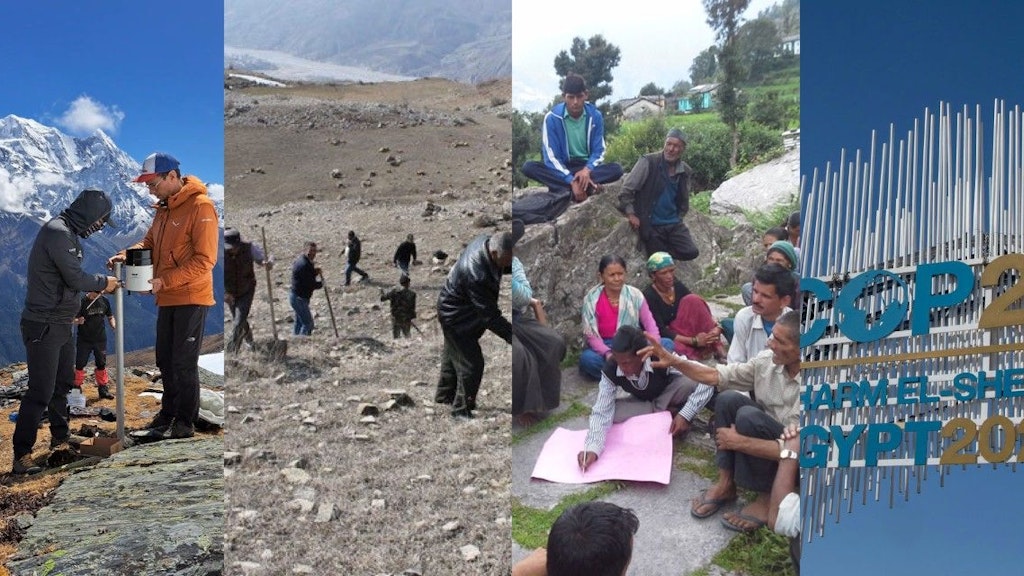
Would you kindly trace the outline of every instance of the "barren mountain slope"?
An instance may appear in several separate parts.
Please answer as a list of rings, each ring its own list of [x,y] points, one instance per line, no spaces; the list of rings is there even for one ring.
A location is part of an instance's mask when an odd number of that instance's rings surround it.
[[[271,272],[279,338],[289,340],[286,358],[275,362],[259,351],[244,351],[227,363],[229,409],[226,439],[227,488],[226,574],[328,573],[345,574],[508,574],[511,558],[509,527],[511,347],[490,333],[481,340],[487,362],[476,420],[464,424],[450,419],[446,406],[432,404],[442,343],[434,309],[437,293],[452,262],[474,235],[508,229],[510,130],[507,114],[508,82],[475,88],[436,79],[416,82],[367,86],[230,89],[226,94],[227,225],[241,229],[244,238],[258,241],[264,226],[277,264]],[[410,340],[392,340],[386,303],[379,302],[379,290],[398,281],[390,260],[400,240],[414,233],[422,265],[412,268],[412,288],[418,292],[418,332]],[[293,338],[288,294],[291,262],[305,240],[317,240],[327,288],[311,298],[317,328],[310,338]],[[363,239],[362,267],[371,278],[344,288],[344,238],[353,229]],[[259,285],[250,319],[259,345],[272,340],[265,273],[257,269]],[[415,405],[385,409],[391,389],[403,389]],[[372,422],[363,420],[359,404],[375,404],[381,411]],[[449,253],[448,261],[434,265],[430,256],[436,249]],[[439,211],[424,216],[428,199]],[[334,311],[339,337],[334,336],[330,311]],[[506,278],[502,306],[508,310]]]

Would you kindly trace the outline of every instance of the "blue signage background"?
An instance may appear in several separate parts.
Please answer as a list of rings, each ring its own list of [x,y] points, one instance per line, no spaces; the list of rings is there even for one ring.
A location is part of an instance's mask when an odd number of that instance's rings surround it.
[[[1005,99],[1008,106],[1024,105],[1024,76],[1019,73],[1020,54],[1024,53],[1024,37],[1019,32],[1019,23],[1024,21],[1024,3],[981,1],[910,3],[868,0],[860,2],[803,2],[801,14],[802,73],[801,164],[805,176],[831,161],[835,167],[844,148],[849,152],[870,149],[872,129],[884,138],[893,122],[898,135],[912,129],[925,107],[935,110],[941,100],[955,108],[982,106],[984,120],[989,124],[994,99]],[[953,470],[940,487],[938,475],[930,472],[919,492],[889,508],[887,493],[880,502],[855,503],[851,515],[844,508],[841,521],[803,547],[802,574],[842,576],[877,572],[919,574],[1017,573],[1020,565],[1015,523],[1024,513],[1024,501],[1019,496],[1024,477],[1005,466]],[[805,254],[812,242],[825,242],[829,254],[843,250],[841,246],[828,246],[828,234],[819,241],[807,241]]]

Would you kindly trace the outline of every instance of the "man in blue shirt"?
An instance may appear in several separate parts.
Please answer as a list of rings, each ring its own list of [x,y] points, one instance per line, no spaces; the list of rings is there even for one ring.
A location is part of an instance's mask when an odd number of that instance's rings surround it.
[[[568,74],[562,84],[564,102],[555,106],[546,114],[542,131],[542,152],[543,162],[527,161],[521,170],[525,176],[544,184],[553,192],[571,190],[574,202],[581,202],[592,194],[602,190],[602,185],[620,180],[623,173],[621,166],[614,163],[603,164],[605,149],[603,116],[594,104],[586,102],[587,91],[584,79],[577,74]]]
[[[642,156],[624,181],[619,197],[620,209],[627,217],[632,228],[638,231],[642,249],[647,256],[657,252],[668,252],[675,260],[688,261],[697,258],[699,253],[683,220],[689,209],[691,169],[681,158],[687,143],[685,135],[676,127],[667,133],[662,151]]]

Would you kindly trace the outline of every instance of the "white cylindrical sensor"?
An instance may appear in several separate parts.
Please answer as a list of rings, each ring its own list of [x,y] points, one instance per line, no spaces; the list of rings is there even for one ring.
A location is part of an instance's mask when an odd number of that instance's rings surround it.
[[[125,282],[126,289],[131,292],[149,292],[152,288],[150,281],[153,276],[153,269],[151,253],[151,249],[130,249],[126,251]]]

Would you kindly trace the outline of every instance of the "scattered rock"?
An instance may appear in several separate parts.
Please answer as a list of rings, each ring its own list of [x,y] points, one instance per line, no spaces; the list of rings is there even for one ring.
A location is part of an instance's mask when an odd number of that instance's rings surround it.
[[[337,519],[338,515],[338,511],[332,503],[323,503],[319,505],[314,522],[317,523],[326,523]]]
[[[311,480],[310,474],[304,470],[296,468],[286,468],[281,471],[281,473],[289,483],[296,484],[305,484]]]
[[[474,561],[479,557],[481,553],[478,547],[474,545],[471,544],[460,547],[460,552],[462,556],[465,561],[470,562]]]

